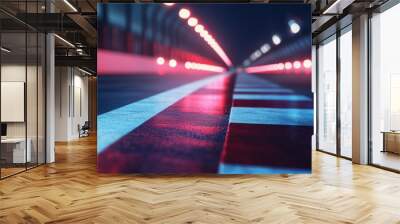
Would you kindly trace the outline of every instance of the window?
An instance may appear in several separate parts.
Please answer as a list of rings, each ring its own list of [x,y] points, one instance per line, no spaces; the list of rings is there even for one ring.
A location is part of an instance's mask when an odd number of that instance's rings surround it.
[[[345,157],[352,158],[352,38],[351,25],[348,30],[343,31],[343,33],[340,37],[340,154]]]
[[[4,178],[11,175],[18,173],[45,163],[45,71],[44,67],[45,63],[45,35],[32,28],[32,30],[24,24],[15,20],[7,15],[0,13],[3,20],[7,19],[10,23],[0,23],[0,45],[1,49],[0,66],[0,89],[1,95],[0,99],[1,123],[0,165],[0,178]],[[20,2],[18,5],[23,12],[34,13],[40,13],[43,2],[36,1],[27,3]]]
[[[337,75],[336,70],[336,41],[335,36],[325,43],[321,44],[318,49],[318,119],[318,149],[332,153],[336,153],[336,129],[336,84],[336,79]]]
[[[400,91],[400,69],[398,57],[398,52],[400,52],[400,46],[397,41],[400,39],[400,32],[394,27],[398,27],[398,21],[400,21],[400,6],[399,4],[379,14],[374,15],[371,20],[372,37],[371,50],[372,67],[371,76],[371,109],[370,114],[371,118],[371,134],[372,146],[371,159],[373,164],[397,170],[400,170],[400,105],[399,101]]]

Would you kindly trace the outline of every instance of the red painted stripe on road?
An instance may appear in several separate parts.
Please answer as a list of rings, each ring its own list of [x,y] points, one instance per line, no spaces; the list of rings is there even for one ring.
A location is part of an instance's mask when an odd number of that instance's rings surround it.
[[[289,101],[269,100],[234,100],[233,102],[233,106],[236,107],[243,107],[272,108],[312,108],[313,106],[313,102],[307,101]]]
[[[312,127],[292,126],[270,125],[240,124],[231,123],[230,122],[227,137],[222,158],[223,163],[232,164],[255,165],[272,167],[270,166],[295,168],[311,168],[311,143]]]

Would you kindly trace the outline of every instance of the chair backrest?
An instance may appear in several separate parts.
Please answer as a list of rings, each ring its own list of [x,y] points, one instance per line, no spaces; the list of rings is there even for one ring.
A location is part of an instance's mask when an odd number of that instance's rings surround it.
[[[89,123],[90,125],[89,121],[85,121],[84,126],[83,124],[82,128],[89,128],[90,127]]]

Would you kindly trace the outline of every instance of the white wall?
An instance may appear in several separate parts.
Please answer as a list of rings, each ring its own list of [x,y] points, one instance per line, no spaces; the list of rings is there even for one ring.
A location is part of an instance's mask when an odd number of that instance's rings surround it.
[[[36,66],[29,66],[25,67],[25,65],[11,64],[6,64],[1,66],[1,81],[6,81],[4,82],[11,81],[26,82],[25,78],[26,74],[26,68],[28,73],[28,81],[29,87],[35,86],[32,88],[27,88],[27,106],[31,108],[28,111],[27,116],[29,124],[28,125],[28,138],[30,133],[29,128],[31,127],[36,130],[36,121],[37,117],[36,113],[32,113],[33,110],[36,111],[37,104],[36,100],[36,81],[31,76],[31,74],[36,76]],[[25,137],[25,122],[7,122],[7,133],[8,137]],[[2,110],[6,110],[8,108],[1,108]]]
[[[313,128],[312,143],[312,149],[315,150],[317,149],[316,142],[316,128],[317,130],[316,122],[316,118],[317,118],[316,114],[317,110],[316,105],[317,88],[316,83],[316,76],[317,72],[316,63],[317,58],[316,57],[317,50],[315,45],[313,45],[312,48],[312,76],[311,83],[313,95],[313,99],[314,105],[313,124],[314,130]]]
[[[45,132],[44,127],[45,123],[44,118],[44,92],[43,85],[44,87],[42,68],[40,67],[16,63],[12,64],[3,64],[1,67],[1,82],[24,82],[26,85],[26,108],[24,105],[21,112],[25,113],[26,111],[27,120],[22,122],[6,122],[7,126],[7,138],[24,138],[25,134],[29,140],[31,151],[32,161],[36,163],[36,158],[39,158],[39,163],[44,163],[44,144],[45,146],[44,137]],[[0,110],[12,110],[9,108],[3,108]],[[37,157],[37,152],[40,155]],[[7,97],[6,95],[1,97]]]
[[[69,137],[68,133],[70,132],[69,129],[70,128],[68,123],[69,117],[69,94],[68,96],[70,81],[69,68],[65,67],[56,67],[55,70],[55,141],[68,141]]]
[[[20,65],[16,64],[10,65],[2,65],[1,68],[1,81],[14,81],[25,82],[25,75],[26,73],[25,69],[26,69],[25,65]],[[10,122],[12,123],[7,123],[7,137],[25,137],[25,123],[23,122]],[[6,110],[6,108],[1,108],[1,110]]]
[[[68,67],[56,67],[56,71],[55,110],[55,141],[68,141],[76,139],[79,137],[78,129],[78,125],[83,125],[85,121],[88,121],[88,77],[86,76],[76,68]]]

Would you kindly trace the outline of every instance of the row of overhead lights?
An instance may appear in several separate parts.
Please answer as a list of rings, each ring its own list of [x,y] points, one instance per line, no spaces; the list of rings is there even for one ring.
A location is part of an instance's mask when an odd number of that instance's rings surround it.
[[[225,71],[225,68],[220,66],[211,65],[198,63],[194,62],[185,62],[185,68],[188,69],[198,70],[207,71],[215,72],[220,73]]]
[[[54,34],[55,37],[63,42],[67,45],[73,48],[76,48],[76,46],[62,37],[56,34]],[[12,52],[11,51],[10,49],[3,47],[0,48],[1,50],[2,51],[8,53]],[[82,49],[77,49],[78,52],[79,50],[82,51]]]
[[[71,43],[65,39],[60,36],[56,34],[54,34],[55,37],[59,39],[63,42],[67,44],[67,45],[73,47],[71,48],[75,48],[75,46]],[[79,11],[67,0],[63,0],[63,1],[72,11],[77,12]],[[6,48],[2,47],[1,46],[1,51],[5,51],[3,52],[9,53],[12,51]],[[42,6],[42,9],[44,9],[46,8]]]
[[[78,54],[81,55],[83,54],[83,50],[79,48],[76,48],[77,47],[76,46],[64,38],[56,34],[54,34],[55,37],[67,45],[72,48],[75,48]],[[67,0],[63,0],[63,1],[72,11],[77,12],[79,11]],[[83,69],[78,67],[78,70],[87,75],[91,76],[94,74]],[[43,5],[42,7],[43,11],[45,8]]]
[[[1,47],[0,50],[6,53],[10,53],[12,51],[10,49],[3,47]]]
[[[55,34],[56,37],[65,43],[69,46],[73,48],[76,48],[76,49],[77,54],[82,55],[83,55],[83,49],[78,48],[77,49],[76,46],[65,39]],[[78,9],[72,4],[67,0],[63,0],[63,1],[72,11],[77,12],[78,12]]]
[[[87,75],[91,76],[94,74],[90,72],[78,67],[78,70]]]
[[[159,57],[156,59],[156,63],[159,65],[163,65],[167,62],[166,61],[163,57]],[[170,59],[168,62],[169,67],[172,67],[173,68],[177,66],[177,61],[174,59]]]
[[[184,65],[186,69],[206,71],[217,72],[224,72],[225,70],[226,69],[220,66],[211,65],[207,64],[203,64],[194,62],[187,61]],[[172,68],[173,68],[177,67],[178,63],[175,59],[169,59],[168,62],[168,66]],[[162,65],[166,64],[167,62],[164,57],[159,57],[156,59],[156,63],[161,66]]]
[[[250,55],[250,58],[245,60],[243,63],[244,66],[246,66],[250,65],[251,61],[254,61],[261,57],[264,54],[268,52],[271,48],[271,46],[267,43],[266,43],[259,48],[261,49],[258,49]],[[300,32],[301,28],[299,24],[294,20],[290,20],[288,23],[291,33],[296,34]],[[282,40],[282,39],[278,34],[274,34],[271,39],[273,44],[277,46],[277,45],[281,44]]]
[[[67,0],[63,0],[63,1],[72,11],[77,12],[79,11]]]
[[[188,25],[193,28],[194,28],[194,31],[200,35],[216,53],[224,62],[227,66],[231,66],[232,64],[231,60],[229,58],[221,47],[211,34],[207,31],[204,25],[200,24],[198,19],[197,18],[192,16],[190,10],[185,8],[181,8],[178,12],[179,17],[184,20],[186,20]],[[164,3],[164,5],[170,6],[174,5],[174,3]]]
[[[56,34],[54,34],[54,36],[68,46],[72,48],[76,48],[75,49],[78,55],[84,55],[83,49],[79,47],[82,47],[82,44],[78,43],[77,44],[77,45],[74,44],[70,42],[64,38]]]
[[[248,67],[246,68],[246,72],[251,73],[260,73],[274,71],[290,70],[293,69],[297,70],[302,68],[303,67],[305,69],[309,69],[312,67],[312,63],[310,59],[307,59],[302,62],[300,61],[289,62],[272,64],[256,66]]]

